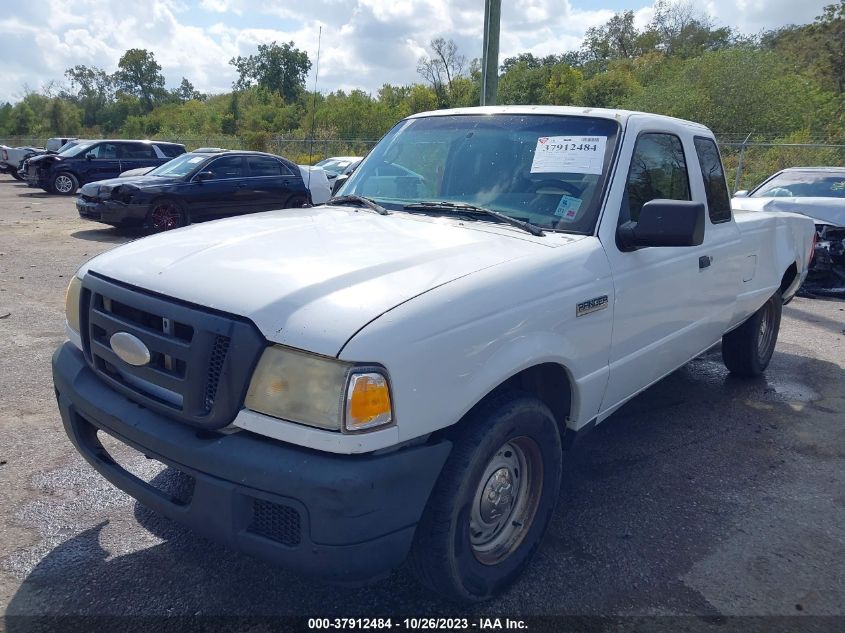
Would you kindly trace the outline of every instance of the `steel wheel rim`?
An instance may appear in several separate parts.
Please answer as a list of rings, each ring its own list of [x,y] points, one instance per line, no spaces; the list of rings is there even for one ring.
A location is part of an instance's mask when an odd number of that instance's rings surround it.
[[[497,564],[509,557],[523,541],[533,522],[542,492],[543,464],[539,447],[533,439],[523,436],[510,440],[501,446],[491,458],[485,468],[473,496],[469,522],[470,544],[475,558],[481,563],[487,565]]]
[[[167,231],[178,227],[180,223],[180,211],[176,206],[170,203],[156,205],[151,213],[151,224],[153,229],[157,231]]]
[[[763,360],[767,354],[774,335],[774,311],[769,303],[766,302],[758,331],[758,355],[759,359]]]
[[[72,182],[70,177],[62,175],[57,177],[55,181],[55,187],[58,192],[63,193],[68,193],[72,188]]]

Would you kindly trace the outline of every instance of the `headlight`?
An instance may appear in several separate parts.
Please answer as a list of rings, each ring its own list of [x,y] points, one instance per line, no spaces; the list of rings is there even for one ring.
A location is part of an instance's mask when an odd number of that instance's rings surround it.
[[[80,332],[80,297],[82,286],[81,280],[77,277],[73,276],[67,288],[65,302],[66,317],[68,325],[72,330],[78,333]]]
[[[265,350],[254,372],[244,404],[249,409],[286,420],[333,431],[358,431],[386,425],[393,421],[392,409],[388,382],[385,376],[369,367],[363,368],[347,363],[279,346],[273,346]]]

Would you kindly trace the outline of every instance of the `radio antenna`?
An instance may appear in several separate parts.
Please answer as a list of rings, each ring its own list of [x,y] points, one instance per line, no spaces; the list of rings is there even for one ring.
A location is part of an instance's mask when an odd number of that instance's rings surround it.
[[[314,139],[316,128],[317,87],[319,74],[319,66],[321,43],[321,37],[322,27],[320,25],[318,35],[318,45],[315,69],[315,77],[313,94],[312,115],[311,137],[310,141],[309,154],[308,179],[307,187],[310,195],[310,185],[312,170]]]

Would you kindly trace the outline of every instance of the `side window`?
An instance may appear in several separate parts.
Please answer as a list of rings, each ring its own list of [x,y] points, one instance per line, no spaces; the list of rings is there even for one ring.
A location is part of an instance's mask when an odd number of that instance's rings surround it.
[[[270,157],[258,156],[249,156],[247,160],[251,176],[257,177],[264,176],[274,176],[289,175],[289,170],[279,161]]]
[[[157,146],[162,153],[167,157],[175,157],[185,153],[184,147],[180,145],[174,144],[162,144]]]
[[[634,149],[619,220],[621,223],[631,220],[637,221],[642,207],[648,201],[656,199],[691,200],[688,172],[681,141],[676,135],[663,133],[646,133],[639,136]]]
[[[731,213],[730,198],[722,165],[717,147],[713,140],[701,137],[695,137],[694,143],[703,179],[710,219],[712,223],[717,223],[730,221]]]
[[[241,178],[244,176],[243,169],[243,160],[241,156],[230,156],[226,157],[222,157],[214,161],[207,167],[207,171],[211,171],[214,175],[214,179],[228,179]]]
[[[119,146],[120,158],[131,159],[144,159],[155,158],[157,157],[153,148],[152,145],[144,143],[124,143]]]

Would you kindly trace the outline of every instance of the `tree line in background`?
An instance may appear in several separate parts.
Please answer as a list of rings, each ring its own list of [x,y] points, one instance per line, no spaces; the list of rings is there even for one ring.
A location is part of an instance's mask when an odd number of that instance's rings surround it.
[[[633,11],[619,12],[601,26],[589,28],[580,50],[541,57],[526,52],[504,60],[500,70],[498,101],[503,104],[543,104],[615,107],[659,113],[702,122],[719,134],[748,133],[785,142],[803,142],[813,139],[845,140],[845,0],[826,7],[812,24],[788,26],[754,36],[743,36],[697,12],[692,3],[657,2],[653,20],[642,30],[635,27]],[[256,54],[229,60],[239,75],[230,94],[203,95],[184,77],[178,88],[169,90],[152,51],[128,49],[112,75],[97,67],[79,65],[65,71],[65,83],[53,83],[40,92],[29,92],[19,103],[0,105],[0,137],[69,135],[173,139],[237,139],[248,148],[264,149],[275,136],[325,139],[377,139],[402,117],[416,112],[447,107],[471,106],[480,103],[480,60],[468,61],[453,42],[439,37],[431,41],[429,54],[419,60],[417,70],[422,82],[409,85],[384,84],[374,96],[361,90],[315,94],[306,90],[305,80],[312,64],[307,54],[290,43],[259,45]]]

